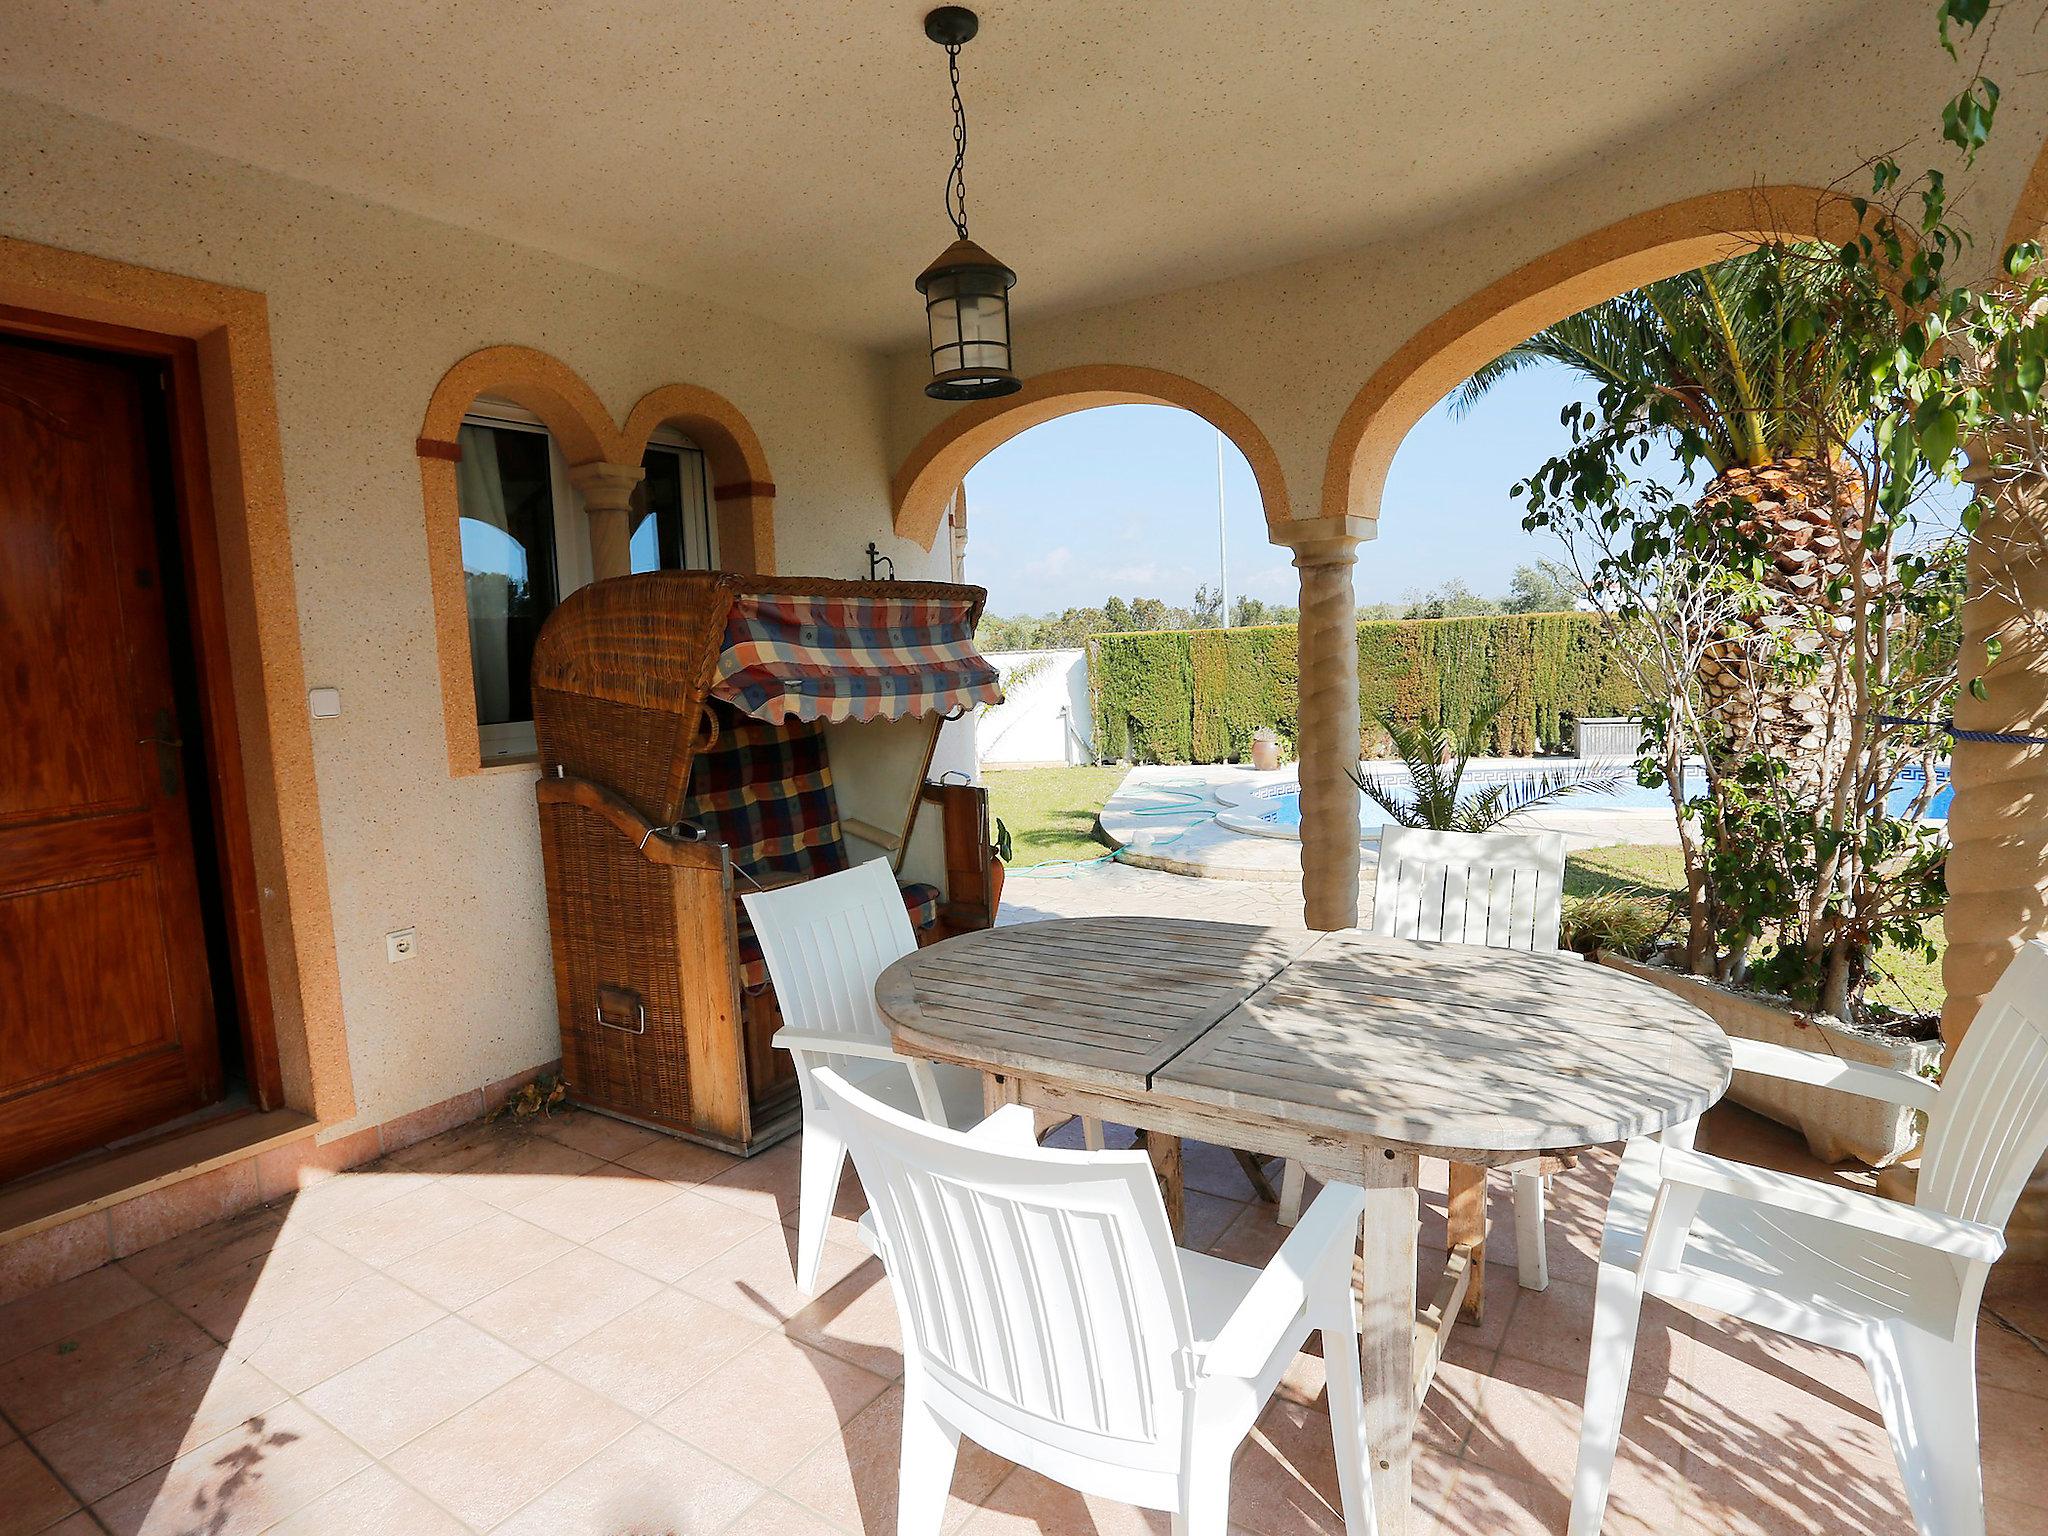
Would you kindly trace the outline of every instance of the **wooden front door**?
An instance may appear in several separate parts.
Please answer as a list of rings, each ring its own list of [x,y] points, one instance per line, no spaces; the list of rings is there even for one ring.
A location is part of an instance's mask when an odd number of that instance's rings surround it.
[[[180,719],[139,374],[131,365],[0,339],[0,1179],[9,1178],[173,1118],[220,1097],[222,1069],[188,798],[186,724]]]

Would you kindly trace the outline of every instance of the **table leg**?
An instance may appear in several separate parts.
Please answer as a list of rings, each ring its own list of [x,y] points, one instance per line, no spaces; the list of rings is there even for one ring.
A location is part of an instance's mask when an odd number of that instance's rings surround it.
[[[1365,1154],[1361,1182],[1366,1197],[1362,1221],[1363,1250],[1359,1273],[1361,1366],[1365,1392],[1364,1421],[1378,1536],[1407,1536],[1412,1524],[1412,1452],[1418,1405],[1415,1390],[1415,1346],[1417,1215],[1417,1157],[1389,1149],[1371,1149]]]
[[[1453,1253],[1462,1245],[1471,1249],[1470,1280],[1460,1312],[1461,1320],[1476,1323],[1483,1318],[1483,1287],[1487,1221],[1488,1172],[1486,1168],[1452,1161],[1449,1166],[1448,1247]]]
[[[1145,1148],[1158,1182],[1172,1233],[1177,1243],[1183,1238],[1185,1208],[1181,1137],[1148,1130],[1145,1137]]]

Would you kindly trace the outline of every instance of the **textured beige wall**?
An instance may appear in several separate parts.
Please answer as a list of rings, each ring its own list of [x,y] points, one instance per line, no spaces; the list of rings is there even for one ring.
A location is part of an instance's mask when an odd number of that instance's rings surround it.
[[[445,756],[415,439],[432,390],[451,365],[480,346],[514,341],[550,352],[579,372],[618,421],[649,388],[675,381],[704,385],[730,398],[755,426],[776,473],[778,562],[784,571],[860,575],[865,541],[877,537],[907,578],[940,564],[888,534],[880,370],[867,354],[516,247],[365,204],[0,94],[0,233],[258,290],[267,297],[307,680],[343,690],[344,715],[312,725],[358,1124],[375,1123],[495,1080],[559,1054],[530,772],[511,769],[451,780]],[[396,967],[385,960],[383,933],[417,926],[419,957]]]

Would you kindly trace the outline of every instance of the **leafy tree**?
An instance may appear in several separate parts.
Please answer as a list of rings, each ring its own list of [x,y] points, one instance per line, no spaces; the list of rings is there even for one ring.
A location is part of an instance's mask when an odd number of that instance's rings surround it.
[[[1584,596],[1584,590],[1574,573],[1553,561],[1540,560],[1518,566],[1511,576],[1507,598],[1502,604],[1502,611],[1509,613],[1573,612]]]
[[[1291,605],[1271,604],[1249,595],[1241,595],[1234,604],[1231,627],[1242,628],[1263,625],[1282,625],[1299,623],[1299,609]]]
[[[1131,606],[1120,597],[1112,596],[1106,601],[1103,610],[1103,624],[1106,632],[1126,632],[1135,628]]]
[[[1475,594],[1462,580],[1453,578],[1428,591],[1410,593],[1401,617],[1411,619],[1427,619],[1482,616],[1502,611],[1499,603]]]
[[[1181,627],[1173,622],[1171,611],[1161,598],[1141,597],[1133,600],[1131,606],[1132,628],[1141,631],[1160,630]]]
[[[1206,584],[1197,587],[1189,613],[1187,628],[1219,628],[1223,623],[1221,590],[1213,590]]]

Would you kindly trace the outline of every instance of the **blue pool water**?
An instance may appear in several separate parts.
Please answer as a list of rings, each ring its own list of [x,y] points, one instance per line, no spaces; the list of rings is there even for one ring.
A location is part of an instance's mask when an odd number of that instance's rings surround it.
[[[1662,787],[1651,789],[1627,782],[1610,791],[1575,794],[1555,803],[1555,809],[1579,811],[1630,810],[1668,810],[1670,803],[1668,791]],[[1299,790],[1294,784],[1280,784],[1255,792],[1251,809],[1259,821],[1281,833],[1300,827]],[[1916,766],[1903,771],[1887,800],[1894,815],[1908,814],[1921,791],[1922,775]],[[1945,822],[1952,796],[1946,763],[1935,767],[1937,790],[1924,819]],[[1387,821],[1384,812],[1368,798],[1361,805],[1361,825],[1374,829]],[[1470,771],[1463,782],[1467,790],[1482,789],[1509,776]],[[1696,769],[1688,774],[1685,788],[1689,797],[1703,791],[1703,775]],[[1396,770],[1387,772],[1384,781],[1397,791],[1406,792],[1406,776]]]

